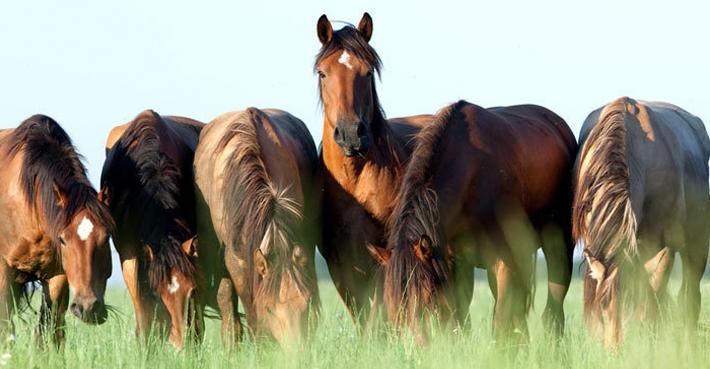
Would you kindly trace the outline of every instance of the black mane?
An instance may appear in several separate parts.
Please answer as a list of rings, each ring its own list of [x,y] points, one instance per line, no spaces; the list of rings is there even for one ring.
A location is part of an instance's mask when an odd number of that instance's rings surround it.
[[[102,188],[107,189],[110,200],[109,206],[117,220],[130,224],[122,227],[128,227],[137,241],[150,246],[154,258],[148,269],[150,283],[153,288],[168,284],[170,280],[170,268],[174,268],[186,276],[195,276],[196,270],[188,255],[181,249],[181,243],[195,235],[194,192],[192,181],[192,158],[195,153],[178,139],[170,141],[181,147],[178,149],[192,152],[187,163],[176,163],[174,159],[161,152],[161,140],[168,140],[174,131],[169,128],[166,120],[152,110],[147,110],[138,115],[107,155],[102,174]]]

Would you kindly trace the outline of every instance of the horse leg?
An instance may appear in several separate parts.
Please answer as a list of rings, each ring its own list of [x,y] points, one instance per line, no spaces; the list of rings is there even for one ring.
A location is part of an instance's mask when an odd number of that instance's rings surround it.
[[[43,302],[40,311],[40,322],[37,331],[37,339],[43,346],[50,338],[59,349],[63,344],[65,336],[64,327],[64,317],[68,306],[69,298],[69,290],[66,275],[60,274],[42,282],[43,292]]]
[[[14,324],[12,319],[15,307],[19,300],[21,289],[22,286],[14,282],[14,274],[9,266],[2,260],[0,260],[0,346],[15,342],[14,329]]]
[[[133,304],[136,322],[136,336],[144,340],[147,340],[151,325],[155,317],[155,303],[149,298],[145,287],[145,283],[142,283],[139,278],[139,262],[137,256],[129,258],[122,258],[121,263],[123,276]]]
[[[689,336],[694,337],[699,316],[701,298],[700,287],[700,282],[704,272],[708,257],[708,245],[707,238],[697,237],[699,238],[689,238],[691,241],[686,244],[686,248],[681,252],[681,256],[683,267],[683,277],[678,299],[681,313],[684,319],[684,323]]]
[[[459,258],[456,260],[455,281],[456,304],[454,317],[458,326],[457,328],[468,329],[470,326],[470,322],[468,318],[469,314],[469,309],[473,295],[474,289],[474,279],[473,266],[469,263]]]
[[[236,293],[234,285],[230,278],[225,277],[220,280],[217,293],[217,303],[220,311],[221,319],[221,333],[223,346],[230,351],[236,348],[236,344],[241,341],[243,330],[238,311],[238,297]]]
[[[565,319],[563,305],[571,280],[573,265],[573,256],[574,242],[572,241],[571,232],[568,226],[564,228],[561,233],[557,226],[549,225],[542,230],[542,249],[545,259],[548,277],[548,292],[546,305],[542,317],[545,328],[548,333],[553,333],[556,337],[561,337],[564,331]],[[565,222],[560,222],[557,224],[565,224]]]
[[[497,299],[495,306],[493,323],[494,337],[497,342],[507,342],[511,339],[520,343],[527,341],[528,333],[526,318],[527,302],[525,298],[524,283],[522,283],[521,276],[517,276],[507,261],[499,258],[494,265],[496,280]]]

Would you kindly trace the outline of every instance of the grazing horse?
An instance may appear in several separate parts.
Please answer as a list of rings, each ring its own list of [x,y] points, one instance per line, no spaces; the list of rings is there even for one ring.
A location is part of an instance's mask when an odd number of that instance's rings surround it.
[[[377,299],[376,286],[381,283],[376,277],[378,266],[368,252],[368,245],[385,246],[385,223],[392,210],[392,204],[402,176],[403,167],[411,152],[414,135],[433,117],[424,115],[386,120],[379,102],[375,86],[375,74],[379,74],[381,60],[369,43],[372,33],[372,18],[365,12],[357,28],[347,26],[334,32],[326,16],[322,14],[317,24],[317,31],[322,47],[316,59],[315,68],[319,77],[319,92],[324,111],[324,122],[321,157],[324,181],[323,222],[323,241],[318,247],[328,264],[330,274],[341,297],[354,319],[363,326],[369,319],[370,302]]]
[[[23,293],[24,284],[38,281],[42,283],[43,301],[40,313],[40,325],[38,331],[40,335],[50,334],[55,343],[62,344],[64,337],[64,314],[68,308],[83,321],[92,324],[101,324],[108,318],[104,300],[105,285],[112,272],[108,240],[113,230],[113,221],[108,210],[99,200],[86,175],[86,170],[65,131],[51,118],[41,115],[35,115],[24,121],[19,127],[0,131],[0,157],[2,180],[0,184],[0,294],[0,332],[3,342],[6,334],[13,335],[12,315]],[[74,299],[69,307],[69,286],[73,292]]]
[[[169,317],[169,342],[178,348],[183,346],[184,327],[192,322],[183,320],[193,318],[194,311],[186,314],[187,305],[197,287],[197,276],[194,241],[196,233],[195,198],[192,165],[195,150],[203,124],[190,119],[178,117],[163,117],[147,109],[130,122],[113,128],[106,143],[106,156],[101,179],[101,198],[108,206],[116,222],[115,245],[121,260],[123,275],[134,306],[138,336],[146,337],[153,322],[166,319],[154,316],[156,312],[166,310]],[[198,318],[194,334],[200,335],[200,327]]]
[[[319,303],[314,257],[317,240],[320,190],[317,180],[317,154],[314,142],[303,122],[288,113],[278,110],[249,108],[244,111],[223,114],[208,124],[202,132],[195,156],[195,180],[197,184],[199,253],[205,269],[226,268],[230,278],[218,280],[218,303],[222,313],[223,339],[241,338],[241,324],[235,314],[237,303],[236,293],[243,303],[248,326],[258,337],[271,336],[284,346],[289,346],[307,335],[309,326],[313,324]],[[222,261],[214,258],[221,253]]]
[[[545,311],[546,319],[560,331],[564,323],[562,304],[570,282],[573,245],[570,234],[571,186],[572,166],[578,149],[573,134],[562,119],[547,109],[532,105],[490,108],[486,109],[461,101],[441,110],[432,123],[419,133],[416,146],[406,170],[388,226],[389,236],[387,249],[373,248],[373,252],[384,265],[384,301],[388,318],[400,328],[408,328],[420,344],[428,339],[430,313],[444,324],[452,320],[462,325],[467,317],[473,289],[473,266],[488,269],[490,287],[496,299],[493,324],[495,338],[509,338],[518,332],[523,340],[527,335],[526,315],[532,296],[535,251],[541,243],[546,256],[549,274],[548,302]]]
[[[659,312],[659,302],[666,300],[668,278],[676,251],[680,254],[683,264],[683,276],[679,302],[687,327],[694,330],[697,324],[700,305],[699,285],[707,262],[709,236],[708,159],[710,155],[710,140],[701,120],[678,107],[666,103],[638,101],[627,97],[622,97],[591,113],[585,121],[580,133],[581,150],[576,165],[573,216],[573,233],[575,240],[583,242],[585,259],[584,290],[585,318],[589,328],[603,335],[605,346],[615,349],[622,340],[622,307],[627,305],[640,315],[640,319],[653,321]]]

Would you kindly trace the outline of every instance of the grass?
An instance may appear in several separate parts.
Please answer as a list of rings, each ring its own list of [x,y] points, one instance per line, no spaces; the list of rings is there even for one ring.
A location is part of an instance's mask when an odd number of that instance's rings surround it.
[[[0,368],[143,368],[147,369],[216,368],[419,368],[503,368],[514,367],[537,368],[667,368],[672,367],[693,368],[710,367],[710,332],[701,329],[696,344],[689,344],[678,327],[667,327],[656,334],[638,327],[628,333],[625,346],[617,355],[606,351],[586,334],[582,321],[581,282],[575,278],[566,303],[567,325],[564,340],[556,343],[545,336],[540,317],[546,296],[544,277],[539,279],[535,307],[529,318],[531,341],[528,346],[515,350],[503,350],[491,342],[490,326],[493,301],[485,280],[478,279],[471,309],[472,328],[458,335],[438,333],[428,347],[418,347],[408,339],[389,334],[364,338],[359,336],[330,282],[322,281],[320,285],[323,303],[319,327],[310,346],[286,353],[271,343],[257,345],[247,339],[236,352],[227,352],[222,348],[219,333],[219,321],[207,319],[206,334],[203,344],[178,353],[170,346],[157,340],[142,345],[135,339],[133,315],[129,297],[124,288],[116,287],[108,291],[107,301],[116,307],[118,313],[102,326],[94,327],[83,324],[73,317],[67,316],[67,339],[63,353],[53,349],[39,349],[33,340],[32,331],[37,321],[36,313],[26,313],[16,321],[17,340],[13,346],[0,347]],[[703,282],[703,308],[701,314],[701,326],[710,326],[710,279]],[[673,279],[673,291],[677,291],[678,281]]]

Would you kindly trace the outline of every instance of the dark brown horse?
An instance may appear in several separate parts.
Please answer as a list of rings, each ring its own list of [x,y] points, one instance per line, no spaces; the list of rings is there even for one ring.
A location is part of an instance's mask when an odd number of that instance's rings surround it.
[[[693,331],[697,324],[700,305],[700,281],[704,272],[708,254],[710,202],[708,198],[708,159],[710,155],[710,140],[701,120],[674,105],[655,102],[649,103],[623,97],[589,114],[580,132],[581,151],[577,160],[573,220],[574,238],[583,243],[587,263],[584,278],[585,319],[591,329],[602,335],[607,347],[616,348],[622,339],[622,309],[624,305],[637,312],[642,320],[654,321],[660,311],[658,302],[666,301],[668,277],[677,251],[683,263],[683,276],[679,299],[680,310],[688,328]]]
[[[545,312],[546,320],[560,330],[564,322],[562,304],[570,281],[573,245],[570,235],[571,183],[572,165],[577,152],[574,136],[564,121],[554,113],[540,106],[526,105],[485,109],[462,101],[441,110],[432,124],[421,131],[405,174],[389,224],[388,249],[372,249],[384,265],[384,300],[388,318],[400,327],[408,327],[419,342],[426,340],[431,314],[444,324],[452,319],[461,325],[466,320],[473,290],[473,266],[488,269],[490,286],[496,299],[493,325],[495,337],[508,338],[515,332],[523,338],[527,335],[526,315],[532,295],[535,250],[541,245],[546,256],[549,274],[549,295]]]
[[[0,183],[0,293],[0,336],[2,340],[13,331],[12,316],[26,282],[41,281],[44,298],[40,313],[39,334],[48,334],[59,345],[64,339],[64,314],[68,307],[70,286],[75,298],[68,309],[83,321],[92,324],[100,324],[106,321],[107,312],[104,302],[106,282],[111,273],[110,251],[108,241],[113,228],[113,221],[107,209],[100,202],[86,175],[86,170],[65,131],[51,118],[36,114],[23,122],[19,127],[0,131],[0,173],[3,179]]]
[[[108,206],[116,222],[117,228],[114,243],[121,259],[123,275],[134,305],[138,335],[145,337],[154,322],[162,323],[166,317],[155,316],[155,312],[168,312],[169,342],[178,348],[182,348],[185,329],[191,322],[185,322],[183,318],[191,319],[195,311],[186,314],[187,305],[198,286],[194,244],[196,232],[195,199],[192,165],[195,150],[203,124],[190,119],[178,117],[162,117],[153,111],[147,110],[138,115],[133,121],[116,127],[110,133],[106,147],[107,155],[102,174],[101,185],[101,198]],[[200,335],[200,328],[198,319],[194,334]]]
[[[230,277],[218,280],[218,301],[223,321],[223,335],[224,339],[239,338],[241,334],[241,324],[235,314],[238,296],[243,303],[248,325],[257,336],[272,336],[283,345],[291,345],[307,335],[309,326],[315,323],[313,314],[317,312],[319,301],[314,261],[315,245],[317,241],[320,187],[317,183],[317,152],[312,138],[302,121],[281,110],[248,108],[244,111],[223,114],[208,124],[202,132],[195,156],[195,179],[198,189],[199,256],[204,270],[226,268]],[[214,256],[223,255],[221,260]]]
[[[392,210],[393,201],[401,179],[403,168],[411,153],[413,137],[420,128],[431,120],[431,116],[425,115],[387,120],[379,103],[375,86],[375,75],[379,73],[381,63],[378,55],[369,43],[372,33],[372,18],[365,12],[357,28],[347,26],[334,32],[325,14],[318,20],[317,31],[322,47],[316,59],[315,68],[319,77],[319,89],[324,111],[324,122],[321,159],[324,172],[323,241],[319,247],[328,264],[331,276],[340,295],[353,317],[363,324],[369,317],[370,301],[377,298],[375,291],[378,281],[375,277],[377,265],[368,252],[367,245],[385,245],[385,223]]]

